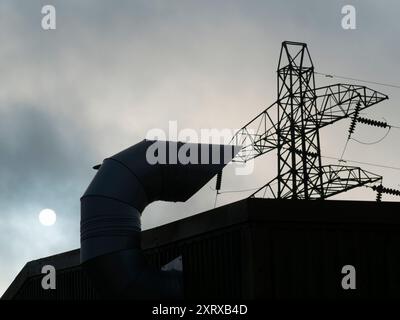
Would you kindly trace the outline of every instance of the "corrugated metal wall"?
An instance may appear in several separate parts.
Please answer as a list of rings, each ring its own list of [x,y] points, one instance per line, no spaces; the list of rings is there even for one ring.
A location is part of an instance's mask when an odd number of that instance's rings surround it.
[[[151,265],[159,268],[182,254],[185,285],[185,296],[190,299],[209,298],[239,299],[246,298],[400,298],[400,221],[398,204],[338,203],[301,203],[306,209],[315,208],[304,215],[300,212],[298,207],[291,202],[281,202],[251,201],[250,215],[242,204],[227,206],[226,212],[208,213],[202,217],[196,217],[157,229],[146,231],[149,236],[145,253]],[[96,298],[96,294],[78,266],[67,270],[60,270],[57,274],[57,290],[42,290],[41,285],[41,276],[30,279],[19,292],[15,298],[91,299]],[[353,265],[356,269],[356,290],[345,290],[340,286],[343,276],[341,272],[343,265]],[[179,238],[177,234],[194,226],[199,227],[205,220],[203,231],[216,223],[210,222],[209,217],[215,217],[226,224],[208,232]],[[246,218],[232,224],[229,219],[235,212],[236,207]],[[380,210],[370,214],[361,210],[359,206],[375,206]],[[321,213],[321,208],[331,208],[333,213],[325,212]],[[264,214],[265,208],[269,209],[269,215]],[[178,237],[173,242],[169,242],[174,236]],[[155,248],[153,243],[160,243]]]
[[[238,227],[216,232],[210,234],[180,242],[175,245],[169,245],[147,251],[150,262],[155,266],[160,267],[180,255],[182,255],[183,261],[185,292],[185,296],[189,298],[246,298],[246,286],[242,285],[245,283],[247,258],[246,253],[249,243],[245,241],[246,235],[249,231],[245,226]]]
[[[336,225],[310,224],[304,225],[296,223],[289,226],[287,222],[279,224],[259,224],[253,227],[254,249],[257,253],[254,257],[255,270],[254,275],[258,283],[254,288],[256,297],[269,298],[350,298],[400,298],[400,234],[398,226],[376,225]],[[344,265],[353,265],[356,270],[356,290],[344,290],[340,284],[344,276],[341,271]]]
[[[242,225],[200,236],[176,243],[144,251],[150,264],[158,268],[182,254],[183,260],[185,291],[185,296],[189,298],[243,298],[247,296],[245,283],[246,257],[246,251],[250,244],[244,240],[248,237],[249,229]],[[57,271],[57,290],[43,290],[41,286],[42,276],[36,276],[27,281],[15,297],[17,299],[95,299],[97,296],[89,281],[79,267]]]
[[[28,300],[32,299],[43,300],[92,300],[98,297],[90,282],[82,271],[80,267],[76,267],[68,269],[57,271],[56,282],[56,290],[44,290],[41,285],[42,276],[37,276],[33,277],[27,281],[15,297],[15,299],[19,299]]]

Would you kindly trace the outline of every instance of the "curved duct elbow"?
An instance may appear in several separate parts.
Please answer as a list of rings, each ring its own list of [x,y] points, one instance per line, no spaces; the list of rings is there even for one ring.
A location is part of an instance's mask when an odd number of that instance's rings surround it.
[[[98,290],[105,297],[148,299],[176,299],[183,298],[183,282],[181,272],[155,270],[148,265],[141,250],[140,240],[141,226],[141,213],[147,205],[156,200],[173,201],[186,201],[211,179],[215,175],[236,155],[238,147],[229,146],[145,140],[111,157],[104,160],[97,173],[81,199],[81,261],[84,268]]]

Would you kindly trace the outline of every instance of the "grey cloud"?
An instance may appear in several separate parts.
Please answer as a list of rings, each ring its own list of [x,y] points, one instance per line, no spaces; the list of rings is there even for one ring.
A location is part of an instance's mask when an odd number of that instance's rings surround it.
[[[105,157],[139,141],[154,127],[168,129],[168,120],[178,120],[178,128],[238,128],[276,99],[276,69],[281,40],[307,41],[316,68],[322,72],[334,73],[386,82],[397,82],[397,63],[400,47],[395,40],[400,26],[396,15],[399,9],[398,1],[352,1],[357,8],[358,30],[346,32],[340,26],[340,9],[347,1],[288,0],[284,1],[245,1],[121,0],[117,2],[92,0],[83,1],[73,0],[4,0],[0,5],[0,143],[0,269],[0,293],[26,260],[77,247],[79,243],[79,198],[94,173],[90,168]],[[143,215],[143,227],[147,228],[205,210],[213,206],[215,194],[211,189],[213,182],[186,204],[155,203]],[[275,175],[275,158],[271,155],[257,161],[256,173],[249,177],[235,177],[228,168],[223,181],[224,189],[246,189],[263,184]],[[393,133],[374,149],[352,144],[346,154],[347,158],[364,159],[398,166],[398,151],[392,148],[397,142],[397,133]],[[339,156],[345,141],[348,124],[344,123],[322,133],[324,154]],[[396,124],[400,124],[397,102],[399,98],[399,90],[375,87],[391,96],[391,100],[368,113],[378,118],[385,116]],[[40,7],[45,4],[55,4],[57,11],[57,30],[46,32],[40,29]],[[57,210],[59,219],[54,229],[43,229],[37,222],[37,213],[45,205]],[[379,131],[356,131],[357,137],[368,141],[379,137]],[[398,175],[379,169],[390,186],[398,183]],[[245,194],[221,194],[219,204],[239,199]],[[327,79],[317,77],[318,85],[328,84]],[[364,197],[363,190],[354,195]]]
[[[0,134],[2,138],[0,142],[1,155],[0,160],[0,174],[2,178],[0,185],[0,196],[4,197],[2,203],[6,201],[25,201],[30,195],[39,193],[43,189],[47,191],[55,192],[58,187],[62,188],[69,185],[75,179],[80,180],[89,163],[88,159],[91,152],[91,147],[86,137],[80,135],[74,127],[73,123],[69,123],[68,130],[65,131],[65,125],[60,124],[64,120],[55,118],[45,111],[37,107],[14,105],[8,111],[0,113]]]
[[[40,106],[32,106],[26,103],[22,103],[1,108],[0,115],[0,213],[0,273],[2,277],[1,282],[10,281],[22,265],[31,259],[79,246],[79,198],[85,184],[90,178],[91,145],[85,136],[81,136],[81,130],[74,128],[73,123],[69,123],[67,132],[61,118],[55,117]],[[39,224],[37,217],[40,210],[47,207],[52,208],[58,213],[57,224],[53,229],[47,229]],[[5,290],[4,283],[1,290]]]

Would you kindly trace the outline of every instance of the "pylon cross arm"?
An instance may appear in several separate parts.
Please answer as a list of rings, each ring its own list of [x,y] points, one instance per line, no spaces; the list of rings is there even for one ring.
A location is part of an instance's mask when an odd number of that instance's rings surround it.
[[[335,84],[315,89],[315,93],[317,105],[317,118],[318,128],[321,128],[351,116],[356,112],[357,105],[359,105],[359,109],[360,111],[368,108],[384,100],[388,99],[388,96],[379,92],[364,86],[360,86],[347,84]]]
[[[335,195],[361,186],[378,183],[382,180],[382,176],[366,171],[358,167],[349,166],[327,165],[322,167],[322,183],[312,184],[313,179],[310,179],[312,188],[308,199],[325,199]],[[286,183],[286,187],[289,188],[291,184],[285,178],[290,177],[289,172],[279,177],[277,177],[266,184],[250,195],[250,197],[273,198],[278,198],[277,185],[279,183]],[[304,189],[300,185],[296,192],[297,199],[305,199]],[[280,198],[287,199],[293,199],[293,193],[289,191],[281,195]],[[316,178],[314,181],[318,181]]]

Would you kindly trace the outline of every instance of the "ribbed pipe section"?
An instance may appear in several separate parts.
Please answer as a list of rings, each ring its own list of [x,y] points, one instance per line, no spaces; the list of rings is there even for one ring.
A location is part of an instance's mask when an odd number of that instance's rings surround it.
[[[179,299],[184,297],[182,272],[154,270],[146,262],[140,246],[141,214],[147,205],[155,200],[174,201],[186,201],[224,167],[237,153],[238,148],[231,146],[196,144],[145,140],[103,161],[96,175],[81,199],[81,262],[89,277],[102,296],[106,298],[159,299]],[[154,158],[161,160],[155,164]]]

